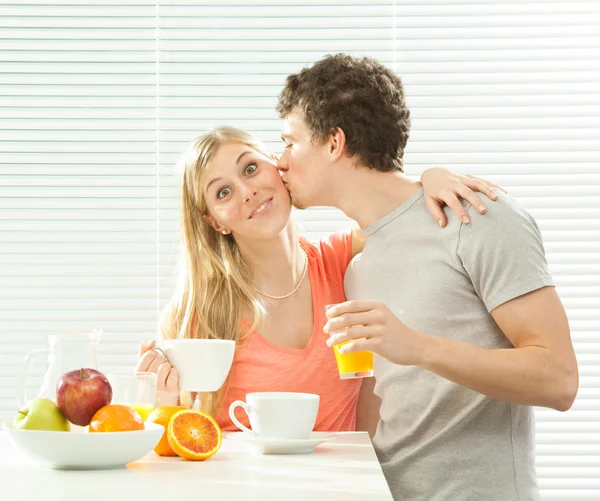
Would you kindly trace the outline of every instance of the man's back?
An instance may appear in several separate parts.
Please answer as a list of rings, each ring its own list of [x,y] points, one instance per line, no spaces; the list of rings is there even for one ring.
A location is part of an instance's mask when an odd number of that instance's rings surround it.
[[[351,263],[346,274],[347,298],[383,301],[407,326],[434,335],[493,349],[510,348],[510,344],[489,313],[504,302],[552,283],[546,267],[542,243],[535,223],[521,207],[504,197],[489,206],[489,213],[481,217],[470,209],[471,223],[465,226],[450,216],[448,226],[442,231],[426,212],[422,189],[397,209],[366,229],[367,242],[364,251]],[[397,500],[470,500],[527,501],[539,499],[534,462],[534,425],[532,408],[495,400],[460,386],[421,368],[397,366],[377,357],[375,372],[377,380],[375,393],[382,398],[381,417],[374,443],[392,492]]]

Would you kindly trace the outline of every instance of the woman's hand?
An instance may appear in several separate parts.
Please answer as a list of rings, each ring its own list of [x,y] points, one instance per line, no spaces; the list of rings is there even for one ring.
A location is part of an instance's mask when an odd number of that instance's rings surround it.
[[[497,200],[498,196],[491,188],[498,188],[506,193],[506,190],[491,182],[475,176],[463,174],[439,167],[435,167],[425,170],[421,176],[427,207],[433,216],[439,223],[442,228],[446,226],[447,220],[442,208],[445,204],[451,208],[464,223],[469,223],[470,219],[466,211],[460,202],[459,197],[463,198],[482,214],[486,212],[487,208],[473,191],[479,191],[492,200]]]
[[[175,402],[173,405],[176,405],[176,398],[179,394],[180,390],[178,382],[179,376],[176,368],[171,365],[164,355],[157,351],[153,350],[156,344],[154,340],[149,341],[141,341],[139,348],[139,360],[135,370],[137,372],[153,372],[157,374],[157,392],[161,398],[159,400],[169,399],[169,403]],[[160,393],[172,395],[169,397]],[[161,405],[167,405],[163,401]]]

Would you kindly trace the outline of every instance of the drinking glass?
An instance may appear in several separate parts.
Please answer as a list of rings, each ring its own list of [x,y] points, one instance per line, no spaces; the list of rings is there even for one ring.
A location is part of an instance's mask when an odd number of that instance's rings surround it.
[[[133,408],[139,413],[144,421],[155,407],[157,388],[157,377],[155,373],[149,372],[139,372],[134,374],[108,374],[107,378],[112,388],[113,394],[111,403],[126,405]]]
[[[361,378],[366,377],[372,377],[374,373],[374,356],[372,351],[361,351],[345,354],[339,353],[339,347],[351,341],[346,341],[333,347],[339,374],[341,379]],[[325,312],[335,305],[331,304],[325,306]]]

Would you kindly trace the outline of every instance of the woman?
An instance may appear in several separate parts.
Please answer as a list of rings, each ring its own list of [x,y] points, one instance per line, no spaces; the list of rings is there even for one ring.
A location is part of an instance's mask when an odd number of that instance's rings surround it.
[[[179,166],[181,170],[181,225],[183,254],[180,285],[161,319],[160,335],[164,338],[209,338],[234,339],[237,344],[233,365],[227,381],[219,392],[199,394],[200,408],[214,416],[223,430],[236,430],[228,415],[229,403],[255,391],[295,391],[321,394],[321,402],[315,428],[320,431],[349,431],[366,427],[355,418],[362,380],[358,379],[343,380],[339,378],[333,351],[326,345],[324,305],[344,301],[343,279],[345,270],[352,257],[362,249],[363,239],[359,229],[333,234],[317,243],[311,243],[299,236],[291,218],[291,200],[276,167],[276,162],[259,141],[250,135],[230,127],[221,127],[197,138],[182,156]],[[179,392],[177,372],[162,355],[153,350],[154,341],[142,342],[137,371],[152,371],[158,374],[158,390],[172,394],[175,403]],[[466,193],[454,174],[438,168],[431,182],[438,191],[450,192],[452,185],[477,207],[482,205],[471,191]],[[475,178],[460,177],[466,184],[495,198],[495,193],[483,182]],[[181,403],[190,407],[196,395],[181,393]],[[450,205],[457,201],[453,193],[446,201]],[[247,417],[243,416],[242,422],[248,426]]]

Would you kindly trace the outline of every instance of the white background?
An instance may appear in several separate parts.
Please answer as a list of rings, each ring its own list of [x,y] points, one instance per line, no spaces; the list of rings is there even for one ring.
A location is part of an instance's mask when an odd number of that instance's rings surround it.
[[[15,387],[24,353],[43,346],[46,333],[102,328],[101,364],[104,371],[132,369],[139,340],[155,336],[159,311],[171,295],[177,255],[178,213],[171,169],[179,153],[193,137],[218,124],[232,124],[253,132],[279,154],[281,123],[274,110],[285,76],[331,52],[374,56],[397,71],[403,80],[414,123],[405,162],[408,174],[418,176],[426,167],[438,164],[486,177],[501,184],[534,214],[542,230],[550,268],[567,311],[580,366],[581,386],[576,403],[568,413],[537,409],[538,472],[544,500],[600,499],[600,4],[596,1],[415,0],[411,2],[375,1],[217,1],[61,0],[59,5],[43,0],[10,0],[0,5],[0,419],[9,418],[16,410]],[[342,214],[325,208],[295,213],[308,237],[315,238],[348,225]],[[32,371],[30,395],[39,387],[43,366]]]

